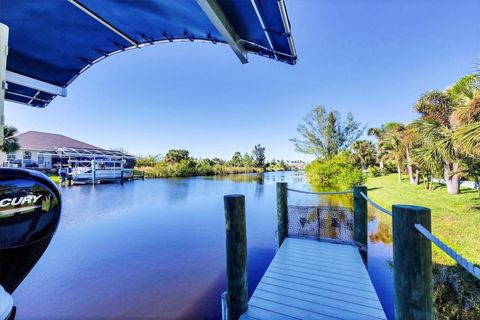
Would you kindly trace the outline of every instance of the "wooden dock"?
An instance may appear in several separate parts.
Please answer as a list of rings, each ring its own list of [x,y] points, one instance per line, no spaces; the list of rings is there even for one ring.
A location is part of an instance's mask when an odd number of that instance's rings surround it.
[[[387,319],[358,249],[353,246],[307,239],[285,238],[282,244],[257,287],[248,303],[248,309],[239,319],[273,319],[277,320],[288,319]]]

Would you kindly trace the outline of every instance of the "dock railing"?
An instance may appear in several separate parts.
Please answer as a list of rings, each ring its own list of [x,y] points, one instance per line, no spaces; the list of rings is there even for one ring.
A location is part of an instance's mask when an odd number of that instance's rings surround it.
[[[367,218],[366,207],[362,211],[358,205],[355,211],[351,206],[352,196],[355,203],[356,194],[355,189],[351,190],[334,192],[313,192],[289,188],[283,183],[277,183],[277,200],[279,204],[277,212],[280,221],[286,221],[287,232],[285,237],[312,238],[316,240],[353,245],[366,252],[366,232]],[[294,194],[300,194],[322,196],[326,201],[327,205],[290,205],[285,197],[285,187],[289,195]],[[277,246],[279,248],[285,238],[282,233],[277,240]],[[339,197],[343,200],[339,201],[328,201],[335,197]],[[286,213],[284,209],[285,202],[287,208]]]
[[[394,291],[395,319],[433,319],[433,304],[432,295],[433,291],[432,278],[432,258],[431,243],[433,243],[448,255],[473,276],[480,280],[480,269],[449,247],[431,232],[431,213],[429,208],[406,205],[392,205],[392,212],[382,207],[369,198],[366,193],[362,192],[361,197],[378,210],[392,217],[393,241]]]
[[[338,241],[357,246],[360,250],[365,251],[368,245],[368,204],[392,217],[394,281],[394,306],[396,319],[433,319],[432,248],[432,242],[475,277],[480,279],[480,269],[445,244],[431,232],[431,213],[429,208],[407,205],[392,205],[392,211],[387,210],[368,198],[366,186],[355,186],[352,190],[337,192],[315,192],[289,189],[287,182],[278,182],[276,186],[277,196],[277,227],[276,236],[277,248],[281,246],[286,237],[299,236],[312,237],[322,241]],[[248,308],[248,293],[245,217],[245,198],[241,195],[230,195],[224,197],[227,241],[227,292],[222,295],[222,319],[237,320]],[[303,213],[292,218],[292,210],[298,210],[299,206],[288,206],[288,192],[327,196],[353,194],[353,213],[347,211],[342,207],[320,207],[316,206],[302,207]],[[353,238],[349,239],[321,237],[322,217],[327,214],[333,220],[339,221],[338,216],[339,211],[346,226],[352,227]]]

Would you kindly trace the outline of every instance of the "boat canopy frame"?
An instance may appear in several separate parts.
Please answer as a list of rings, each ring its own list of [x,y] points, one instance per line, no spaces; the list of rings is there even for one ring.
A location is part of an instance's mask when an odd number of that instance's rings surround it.
[[[52,156],[56,156],[62,158],[72,158],[70,157],[93,159],[100,159],[104,158],[111,159],[107,161],[116,161],[122,159],[135,159],[135,156],[116,150],[84,149],[78,148],[60,147],[56,147],[51,151],[41,151],[42,154]]]
[[[33,2],[10,0],[1,0],[0,5],[0,145],[3,144],[4,100],[44,109],[56,96],[66,97],[68,85],[93,65],[112,55],[129,50],[162,43],[183,42],[203,42],[228,45],[243,64],[248,62],[248,53],[259,55],[290,64],[296,64],[297,57],[284,0],[156,0],[129,2],[117,0],[105,0],[100,3],[93,0],[78,0],[58,1],[40,0]]]

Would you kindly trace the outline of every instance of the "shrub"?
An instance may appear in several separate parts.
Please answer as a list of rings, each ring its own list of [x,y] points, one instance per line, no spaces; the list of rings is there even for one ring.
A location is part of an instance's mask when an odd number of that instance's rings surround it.
[[[378,177],[382,175],[382,172],[379,167],[375,166],[370,166],[368,169],[368,176],[371,177]]]
[[[355,185],[360,185],[365,182],[366,178],[361,169],[361,168],[349,161],[349,157],[346,153],[342,153],[329,160],[315,160],[306,167],[306,173],[309,181],[316,190],[339,190],[339,191],[352,188]]]
[[[397,169],[396,164],[392,161],[385,161],[383,170],[382,174],[385,175],[387,175],[393,173],[397,173]]]

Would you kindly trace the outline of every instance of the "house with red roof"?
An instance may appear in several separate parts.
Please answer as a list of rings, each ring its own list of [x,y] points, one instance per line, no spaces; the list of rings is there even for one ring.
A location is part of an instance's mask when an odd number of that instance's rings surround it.
[[[61,134],[50,133],[35,131],[29,131],[17,134],[15,137],[20,146],[19,150],[15,152],[6,154],[0,151],[0,164],[5,167],[14,167],[46,170],[44,171],[57,170],[61,167],[68,166],[69,160],[113,160],[120,161],[124,160],[126,168],[133,167],[134,161],[133,156],[121,151],[104,149],[66,136]]]

